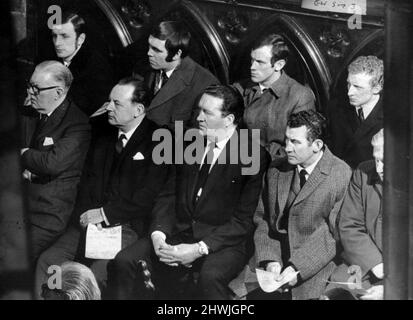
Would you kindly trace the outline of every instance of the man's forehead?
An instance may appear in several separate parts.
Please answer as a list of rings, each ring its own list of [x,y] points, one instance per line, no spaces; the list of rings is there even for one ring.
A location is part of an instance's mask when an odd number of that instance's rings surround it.
[[[263,58],[271,58],[272,56],[272,46],[270,45],[266,45],[252,50],[251,52],[251,56]]]
[[[66,34],[75,33],[74,27],[72,23],[70,22],[66,22],[68,23],[61,24],[57,24],[53,25],[52,29],[52,33],[55,34]]]
[[[306,139],[307,137],[307,127],[303,125],[303,126],[298,127],[294,128],[290,127],[287,126],[286,132],[286,136],[289,138],[292,138],[297,139],[302,138]]]
[[[370,84],[371,79],[372,81],[373,76],[368,74],[365,72],[362,72],[358,73],[349,73],[348,76],[347,81],[350,82],[360,84]]]
[[[148,43],[152,46],[162,51],[165,50],[166,50],[165,44],[166,42],[166,40],[162,40],[155,37],[151,35],[150,35],[148,39]]]
[[[112,100],[125,101],[129,101],[132,97],[133,92],[134,88],[132,85],[116,85],[112,90],[110,94],[111,101]]]

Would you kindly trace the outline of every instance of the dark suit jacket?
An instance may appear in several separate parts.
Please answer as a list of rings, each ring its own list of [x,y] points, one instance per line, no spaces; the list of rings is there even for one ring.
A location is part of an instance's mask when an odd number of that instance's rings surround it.
[[[22,163],[23,169],[27,169],[35,175],[30,184],[28,182],[30,218],[33,224],[42,228],[62,233],[66,226],[74,206],[78,185],[86,154],[89,147],[90,137],[90,129],[87,116],[77,108],[75,104],[67,98],[51,115],[41,130],[36,133],[36,127],[39,117],[38,113],[27,107],[23,109],[22,125],[23,129],[23,147],[31,148],[22,155]]]
[[[92,49],[89,45],[84,44],[79,50],[70,63],[69,68],[73,75],[74,80],[69,91],[69,94],[73,100],[83,112],[89,116],[95,112],[99,108],[107,101],[111,90],[114,83],[112,77],[113,72],[111,66],[106,57],[96,50]],[[55,57],[55,60],[62,61],[60,58]]]
[[[89,152],[79,190],[79,196],[76,204],[75,225],[79,225],[79,215],[90,209],[102,207],[111,226],[131,222],[137,234],[142,235],[149,220],[154,202],[161,188],[173,172],[170,165],[162,164],[158,165],[153,162],[152,153],[158,142],[152,140],[152,134],[158,127],[157,125],[145,117],[131,137],[119,156],[115,150],[115,144],[118,138],[118,129],[114,128],[104,136],[100,136]]]
[[[368,161],[360,164],[354,172],[340,211],[338,224],[339,228],[340,239],[344,249],[344,255],[345,265],[336,269],[332,277],[333,281],[347,281],[349,275],[347,271],[349,265],[357,265],[361,267],[363,277],[367,280],[362,283],[366,288],[371,285],[366,276],[369,271],[375,266],[383,262],[382,257],[382,182],[377,174],[374,161]]]
[[[231,142],[234,146],[241,141],[236,141],[235,133],[228,142],[210,172],[203,191],[196,205],[193,205],[193,195],[199,171],[199,164],[185,164],[177,166],[176,191],[166,202],[165,208],[156,209],[156,218],[152,227],[152,231],[158,230],[164,232],[168,238],[181,234],[189,234],[193,241],[204,241],[212,252],[231,246],[243,245],[251,237],[254,228],[252,219],[261,189],[262,176],[268,161],[266,152],[257,142],[256,146],[260,150],[254,154],[254,162],[259,165],[258,173],[251,175],[243,175],[241,169],[248,168],[250,164],[243,164],[240,158],[240,154],[230,147]],[[233,153],[233,159],[237,159],[236,164],[229,164],[231,157],[231,149]],[[251,155],[251,136],[248,141],[249,153]],[[226,156],[226,163],[218,163]],[[242,143],[242,147],[246,147],[246,143]]]
[[[292,289],[292,298],[301,300],[317,298],[321,295],[326,285],[325,279],[329,278],[335,266],[334,260],[336,253],[336,242],[334,236],[337,215],[342,203],[351,174],[351,170],[344,162],[333,155],[326,146],[323,156],[296,197],[289,210],[288,223],[288,238],[290,250],[290,261],[299,272],[302,282]],[[294,174],[296,167],[288,165],[284,168],[280,167],[277,169],[272,167],[268,170],[262,195],[254,219],[257,225],[254,237],[258,265],[265,261],[276,261],[283,265],[282,258],[280,237],[281,229],[280,222],[283,216]]]
[[[355,108],[348,103],[348,99],[343,102],[334,102],[329,109],[329,132],[330,130],[329,145],[333,153],[337,156],[345,161],[354,169],[362,162],[373,159],[373,150],[371,144],[371,139],[383,126],[383,115],[382,96],[369,115],[361,125],[359,124]]]
[[[184,126],[193,126],[190,124],[193,114],[193,110],[197,108],[196,103],[197,99],[205,88],[212,84],[217,84],[220,82],[209,71],[195,62],[189,57],[185,57],[166,83],[161,89],[153,98],[147,110],[147,117],[160,126],[167,126],[174,131],[174,122],[178,120],[184,121]],[[153,89],[157,72],[153,71],[146,76],[145,81],[149,91],[153,93]]]

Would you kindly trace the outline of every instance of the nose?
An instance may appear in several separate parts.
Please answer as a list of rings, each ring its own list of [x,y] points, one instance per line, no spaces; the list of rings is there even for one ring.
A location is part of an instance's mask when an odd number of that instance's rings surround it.
[[[152,57],[153,56],[153,52],[151,48],[149,48],[147,53],[148,57]]]
[[[199,111],[198,114],[197,118],[195,119],[200,122],[203,121],[204,121],[204,116],[202,111]]]
[[[349,86],[348,89],[348,96],[352,96],[354,92],[354,87],[353,86]]]
[[[254,61],[252,62],[251,63],[250,70],[255,70],[256,68],[256,62]]]
[[[287,141],[286,144],[285,151],[287,152],[291,152],[292,150],[292,143]]]
[[[106,103],[106,109],[107,111],[111,111],[115,110],[113,108],[114,104],[113,101],[110,101]]]

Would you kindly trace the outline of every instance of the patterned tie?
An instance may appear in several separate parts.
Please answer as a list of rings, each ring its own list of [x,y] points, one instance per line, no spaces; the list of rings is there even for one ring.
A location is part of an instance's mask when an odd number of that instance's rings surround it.
[[[305,169],[304,169],[299,172],[300,184],[300,188],[301,190],[306,182],[306,175],[308,174]]]
[[[156,77],[154,93],[156,95],[164,85],[165,85],[169,78],[168,77],[165,72],[161,71],[156,75]]]
[[[124,147],[123,144],[123,140],[127,138],[126,137],[124,134],[121,134],[118,139],[115,145],[115,149],[118,154],[120,154],[122,151]]]
[[[358,111],[358,117],[360,125],[364,120],[365,120],[364,115],[363,109],[361,108],[359,108]]]
[[[216,147],[217,149],[217,145],[215,143],[211,143],[209,147],[209,149],[204,159],[204,162],[200,170],[198,175],[198,179],[196,185],[194,198],[194,202],[195,204],[198,200],[200,195],[201,190],[204,186],[207,180],[212,163],[214,154],[213,152]]]

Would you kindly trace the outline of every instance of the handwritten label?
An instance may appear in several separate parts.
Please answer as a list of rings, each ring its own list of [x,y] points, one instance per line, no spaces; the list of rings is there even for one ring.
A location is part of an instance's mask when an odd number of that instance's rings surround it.
[[[327,11],[331,12],[351,14],[366,15],[367,11],[366,0],[302,0],[301,8],[319,11]]]

